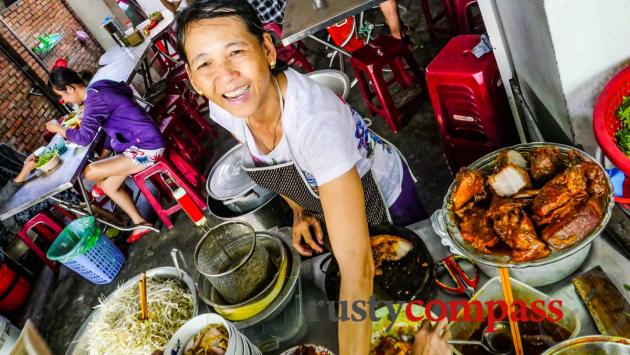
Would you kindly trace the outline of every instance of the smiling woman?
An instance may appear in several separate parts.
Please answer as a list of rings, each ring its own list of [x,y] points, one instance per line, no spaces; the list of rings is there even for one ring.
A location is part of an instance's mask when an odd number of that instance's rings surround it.
[[[294,212],[293,245],[303,256],[323,251],[325,229],[341,272],[341,299],[350,303],[368,299],[372,292],[374,269],[367,226],[393,222],[404,225],[427,217],[414,187],[412,176],[397,149],[368,129],[360,115],[331,91],[301,74],[278,63],[271,36],[263,31],[261,23],[254,9],[244,0],[199,0],[178,15],[178,45],[194,88],[210,100],[211,118],[225,128],[243,144],[243,168],[257,184],[283,196]],[[341,354],[367,354],[369,345],[370,320],[355,321],[340,321],[339,332]]]

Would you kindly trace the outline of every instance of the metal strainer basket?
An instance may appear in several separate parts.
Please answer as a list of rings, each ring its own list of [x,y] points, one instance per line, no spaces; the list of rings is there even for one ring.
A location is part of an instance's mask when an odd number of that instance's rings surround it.
[[[197,269],[213,286],[228,303],[233,304],[241,303],[256,294],[267,285],[267,281],[272,274],[273,269],[268,252],[265,247],[257,243],[256,234],[254,230],[248,223],[240,222],[226,222],[215,227],[206,233],[196,246],[194,256],[194,262]]]

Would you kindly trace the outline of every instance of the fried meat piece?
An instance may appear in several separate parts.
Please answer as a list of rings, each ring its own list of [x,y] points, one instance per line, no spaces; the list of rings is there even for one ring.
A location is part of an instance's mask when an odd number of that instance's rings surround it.
[[[530,174],[533,179],[539,181],[548,178],[560,168],[562,161],[562,155],[560,150],[556,147],[540,147],[532,149],[528,156],[530,169],[529,170]]]
[[[572,245],[580,241],[590,233],[599,223],[604,213],[602,203],[602,198],[594,194],[586,203],[580,206],[574,214],[568,214],[562,219],[551,224],[542,231],[542,238],[551,246],[557,249],[563,249]]]
[[[484,179],[479,171],[467,169],[461,169],[456,176],[456,185],[451,197],[451,200],[453,204],[453,210],[458,211],[467,204],[473,197],[475,202],[483,200],[487,197],[487,192]]]
[[[384,261],[398,261],[407,255],[413,248],[413,244],[406,240],[400,237],[389,235],[379,235],[370,238],[375,267],[375,275],[381,275],[382,273],[381,266]]]
[[[509,164],[513,164],[522,168],[525,169],[527,168],[527,161],[518,151],[512,150],[506,150],[508,151],[503,151],[497,155],[495,168],[495,172],[499,171]]]
[[[525,189],[527,190],[523,190],[516,194],[512,196],[512,198],[519,199],[524,199],[533,198],[541,191],[538,189]]]
[[[526,170],[515,164],[508,163],[506,166],[496,172],[495,174],[488,177],[488,183],[497,195],[505,197],[513,195],[526,188],[531,187],[531,180]]]
[[[408,343],[401,340],[397,340],[391,336],[383,336],[378,345],[374,350],[373,354],[378,355],[411,355],[413,348],[413,343]]]
[[[585,162],[578,165],[577,166],[583,173],[585,177],[588,181],[588,192],[592,194],[599,195],[603,195],[607,193],[609,188],[608,184],[607,179],[604,172],[601,167],[594,163],[590,162]]]
[[[577,210],[588,198],[588,194],[584,193],[579,193],[570,200],[565,204],[557,208],[552,211],[547,215],[542,217],[537,215],[533,215],[532,218],[537,226],[544,226],[556,221],[563,219],[567,216],[574,216]]]
[[[526,204],[521,200],[508,199],[495,196],[493,199],[492,204],[487,214],[493,221],[493,228],[497,235],[512,249],[511,254],[512,260],[519,262],[540,259],[548,255],[550,251],[544,243],[539,238],[535,230],[533,223],[530,218],[523,210]]]
[[[583,194],[587,192],[587,186],[585,178],[581,168],[577,167],[570,167],[560,174],[556,176],[545,184],[533,201],[532,208],[535,214],[539,216],[546,216],[554,210],[562,206],[577,195]]]
[[[460,224],[460,231],[462,238],[472,245],[478,251],[485,254],[489,254],[492,252],[487,248],[491,248],[500,242],[500,238],[496,234],[492,228],[490,221],[486,216],[486,211],[483,209],[478,207],[474,207],[462,217]]]

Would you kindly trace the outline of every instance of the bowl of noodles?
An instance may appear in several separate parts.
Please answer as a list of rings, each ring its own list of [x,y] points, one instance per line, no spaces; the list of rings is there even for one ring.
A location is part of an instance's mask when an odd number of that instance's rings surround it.
[[[162,350],[176,331],[190,319],[198,315],[198,304],[195,285],[189,275],[172,267],[161,267],[147,271],[147,297],[148,319],[142,321],[139,301],[139,292],[138,281],[142,278],[141,274],[129,280],[120,286],[108,296],[99,300],[99,304],[85,322],[75,336],[66,353],[75,355],[92,354],[150,354],[157,350]]]

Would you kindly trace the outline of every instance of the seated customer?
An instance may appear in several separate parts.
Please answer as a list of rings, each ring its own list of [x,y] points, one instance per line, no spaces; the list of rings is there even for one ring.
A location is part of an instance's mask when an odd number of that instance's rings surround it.
[[[108,80],[101,80],[88,84],[78,73],[67,68],[55,68],[50,75],[50,85],[54,93],[58,95],[66,102],[85,106],[79,129],[69,129],[62,126],[55,120],[48,122],[45,128],[54,133],[59,133],[69,141],[81,145],[90,145],[99,130],[103,129],[109,140],[108,144],[117,155],[89,164],[84,171],[84,177],[97,183],[96,191],[101,190],[128,215],[136,226],[151,226],[140,213],[128,192],[122,188],[127,177],[140,172],[151,166],[161,158],[165,145],[164,140],[156,124],[144,109],[134,101],[132,91],[127,84]],[[127,242],[133,242],[151,230],[141,227],[130,234]]]

